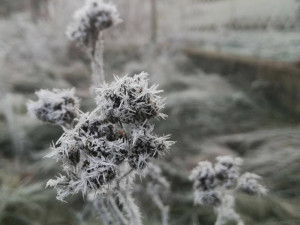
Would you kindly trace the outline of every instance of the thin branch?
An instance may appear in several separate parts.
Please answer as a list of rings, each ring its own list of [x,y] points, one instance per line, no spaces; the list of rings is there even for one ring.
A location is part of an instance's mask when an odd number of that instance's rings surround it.
[[[117,186],[119,187],[121,186],[119,186],[120,184],[120,183],[122,180],[123,179],[133,172],[134,170],[135,169],[131,169],[128,171],[120,177],[118,178],[116,182],[117,182]]]
[[[116,212],[116,214],[119,218],[122,223],[122,224],[127,225],[128,223],[127,219],[125,217],[117,205],[114,198],[111,195],[108,199],[110,204],[115,212]]]
[[[169,216],[169,207],[164,205],[161,199],[158,194],[153,191],[148,189],[148,192],[154,203],[158,208],[160,210],[162,219],[162,225],[168,225],[169,223],[168,224]]]

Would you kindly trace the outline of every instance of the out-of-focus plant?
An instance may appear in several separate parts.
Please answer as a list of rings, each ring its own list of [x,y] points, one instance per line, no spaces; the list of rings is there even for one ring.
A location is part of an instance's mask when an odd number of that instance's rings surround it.
[[[267,189],[259,183],[261,177],[252,173],[246,173],[240,176],[240,166],[243,161],[241,158],[228,156],[219,156],[215,165],[207,161],[199,162],[198,166],[191,172],[189,179],[194,182],[194,200],[195,204],[213,206],[217,215],[217,220],[215,225],[221,225],[225,224],[229,221],[234,221],[239,225],[245,225],[239,214],[234,210],[235,203],[235,199],[234,197],[235,193],[240,191],[250,195],[260,196],[267,193]]]
[[[161,168],[154,164],[151,164],[145,171],[145,178],[147,182],[146,187],[146,193],[152,198],[153,202],[157,207],[159,210],[161,214],[162,221],[162,225],[167,225],[169,220],[169,207],[165,204],[163,199],[170,191],[170,184],[167,180],[162,174],[162,172]]]
[[[0,164],[1,168],[0,177],[0,224],[29,224],[33,221],[32,216],[34,214],[41,214],[41,207],[46,200],[49,196],[49,192],[46,192],[43,188],[42,183],[30,183],[30,178],[29,174],[17,175],[12,172],[14,171],[9,171],[6,169],[7,163],[1,160]]]
[[[65,175],[60,175],[56,178],[48,181],[47,186],[55,188],[57,192],[57,199],[63,201],[67,196],[81,192],[92,200],[104,224],[142,225],[141,213],[132,196],[135,174],[143,175],[146,168],[147,177],[151,177],[151,193],[156,204],[162,211],[163,220],[165,225],[168,219],[168,209],[162,202],[158,193],[162,186],[167,187],[168,183],[160,176],[160,169],[149,164],[151,159],[161,156],[169,149],[173,142],[168,140],[169,136],[158,136],[153,132],[154,127],[149,120],[163,118],[167,116],[161,112],[164,107],[164,99],[159,95],[162,91],[157,89],[158,85],[149,86],[148,74],[144,72],[133,76],[115,77],[115,81],[110,84],[104,82],[103,61],[103,46],[102,31],[121,22],[116,8],[113,4],[98,0],[87,0],[83,8],[75,12],[74,20],[67,30],[68,37],[82,46],[90,57],[93,76],[94,91],[97,107],[91,112],[84,113],[79,110],[79,101],[74,95],[74,90],[42,90],[36,93],[39,99],[28,103],[29,114],[43,121],[52,123],[61,126],[65,131],[59,139],[52,147],[52,151],[48,156],[62,163]]]
[[[114,4],[106,3],[101,0],[87,0],[85,5],[80,9],[76,11],[74,15],[73,22],[67,29],[67,34],[70,39],[75,41],[85,48],[86,51],[91,60],[93,72],[93,79],[96,86],[104,82],[103,59],[103,53],[104,43],[102,33],[106,29],[116,25],[122,21],[119,17],[119,14]]]

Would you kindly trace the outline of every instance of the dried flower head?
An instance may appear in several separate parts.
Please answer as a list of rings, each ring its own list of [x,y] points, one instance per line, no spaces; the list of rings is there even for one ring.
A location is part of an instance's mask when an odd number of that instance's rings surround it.
[[[203,161],[205,162],[199,162],[197,167],[193,169],[189,178],[191,180],[194,182],[194,196],[195,204],[201,204],[218,205],[220,202],[220,193],[214,189],[217,187],[217,182],[215,172],[212,163],[207,161]]]
[[[238,190],[246,193],[252,195],[263,195],[267,193],[267,190],[263,185],[259,184],[259,182],[262,178],[259,176],[255,174],[251,173],[245,173],[240,177],[238,181],[237,188]]]
[[[212,163],[207,161],[203,161],[205,162],[199,162],[197,167],[193,169],[190,176],[189,177],[190,180],[194,181],[194,189],[200,190],[202,191],[206,191],[214,189],[217,185],[217,183],[215,177],[215,172]]]
[[[105,185],[111,183],[117,177],[117,167],[128,157],[128,143],[122,135],[122,128],[115,124],[113,124],[95,114],[87,114],[82,114],[78,123],[74,129],[65,131],[65,132],[52,148],[52,152],[48,157],[54,157],[63,163],[63,169],[70,175],[68,178],[70,184],[63,187],[68,190],[70,189],[70,185],[72,185],[72,190],[76,190],[75,193],[81,191],[85,194],[91,191],[95,191],[101,187],[105,193]]]
[[[76,41],[85,46],[89,46],[91,43],[95,43],[98,38],[98,34],[102,31],[117,24],[121,21],[119,17],[119,14],[115,6],[111,3],[104,2],[103,0],[86,0],[85,6],[74,13],[73,19],[73,23],[68,27],[67,32],[67,36],[72,40]]]
[[[170,136],[159,137],[153,134],[153,126],[152,126],[146,124],[141,126],[133,128],[131,131],[131,146],[128,161],[131,167],[131,168],[140,170],[144,169],[148,162],[152,158],[156,158],[164,153],[174,142],[168,140]]]
[[[215,211],[217,214],[217,220],[215,224],[225,224],[229,221],[236,221],[237,224],[244,224],[240,216],[236,212],[234,208],[235,203],[234,194],[237,190],[253,195],[266,194],[266,188],[257,182],[261,179],[257,174],[246,173],[240,177],[240,167],[243,161],[241,158],[228,156],[221,156],[216,158],[217,161],[214,167],[209,161],[199,162],[198,166],[193,169],[189,178],[194,182],[194,200],[196,204],[205,205],[210,205],[214,206]]]
[[[141,73],[133,76],[134,77],[125,76],[121,78],[115,76],[115,81],[111,84],[105,84],[100,88],[96,90],[98,95],[96,99],[98,106],[106,113],[105,115],[110,121],[115,122],[119,121],[123,123],[142,123],[146,120],[157,117],[164,118],[167,116],[160,111],[164,108],[164,100],[161,96],[157,95],[163,91],[157,89],[158,85],[154,85],[149,87],[148,80],[148,74],[144,72]]]
[[[217,162],[215,166],[215,172],[218,179],[220,181],[224,184],[226,188],[230,188],[234,186],[235,183],[239,176],[240,165],[241,165],[243,161],[241,158],[229,156],[220,156],[216,158]]]
[[[35,93],[39,98],[37,102],[31,101],[27,104],[28,112],[31,116],[35,117],[41,120],[41,121],[53,123],[59,125],[67,126],[71,124],[74,119],[78,116],[79,108],[79,102],[78,98],[74,96],[75,91],[74,89],[66,90],[61,90],[55,89],[51,91],[47,90],[41,90]]]

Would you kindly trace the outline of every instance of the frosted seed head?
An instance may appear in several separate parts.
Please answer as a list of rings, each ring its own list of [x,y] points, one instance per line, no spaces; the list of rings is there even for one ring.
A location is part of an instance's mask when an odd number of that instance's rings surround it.
[[[28,102],[27,107],[29,115],[35,117],[44,122],[54,123],[54,124],[66,126],[70,125],[73,121],[79,114],[79,99],[75,95],[75,89],[65,90],[61,90],[55,89],[51,91],[49,90],[41,90],[35,93],[38,97],[38,101],[32,101]]]
[[[245,173],[240,177],[238,181],[237,188],[238,190],[246,193],[252,195],[264,195],[267,193],[267,189],[262,185],[259,182],[262,178],[259,176],[255,174],[251,173]]]
[[[98,34],[102,31],[115,25],[121,22],[118,12],[115,5],[111,3],[104,2],[103,0],[86,0],[85,5],[74,13],[73,20],[72,24],[68,27],[67,32],[67,36],[72,40],[76,41],[81,44],[88,47],[91,43],[91,41],[94,42],[98,39]]]
[[[199,162],[197,167],[193,169],[190,176],[189,177],[190,180],[194,181],[194,188],[195,190],[204,191],[213,190],[217,185],[216,179],[215,176],[215,172],[212,163],[211,163],[207,161],[202,161],[204,162]]]
[[[115,81],[110,84],[105,84],[100,88],[97,89],[97,96],[96,101],[100,111],[107,117],[107,119],[113,122],[117,122],[119,121],[126,124],[137,123],[142,123],[147,120],[154,118],[163,118],[166,116],[160,112],[164,107],[164,99],[158,94],[162,91],[157,90],[158,85],[149,86],[148,82],[149,82],[147,73],[142,72],[142,73],[134,75],[133,77],[125,76],[121,78],[115,76]]]
[[[160,155],[164,154],[165,151],[169,149],[174,142],[168,140],[169,136],[159,137],[153,134],[153,127],[146,124],[132,129],[130,141],[131,145],[130,150],[128,161],[132,169],[142,170],[147,166],[148,162],[151,158],[156,158]]]
[[[216,158],[217,162],[215,165],[215,168],[216,176],[221,183],[223,183],[226,188],[230,188],[234,186],[237,179],[238,179],[240,171],[240,165],[241,165],[243,161],[241,158],[229,156],[220,156]]]
[[[121,127],[104,119],[100,115],[87,113],[82,115],[75,127],[71,130],[66,130],[57,142],[52,148],[53,153],[49,156],[51,156],[62,162],[69,184],[65,186],[58,191],[58,195],[62,189],[67,190],[72,189],[72,192],[65,192],[68,193],[76,193],[81,192],[85,194],[98,191],[105,192],[110,188],[112,188],[116,179],[118,166],[127,158],[128,152],[128,144],[124,137],[120,133]],[[69,194],[65,194],[64,198]]]

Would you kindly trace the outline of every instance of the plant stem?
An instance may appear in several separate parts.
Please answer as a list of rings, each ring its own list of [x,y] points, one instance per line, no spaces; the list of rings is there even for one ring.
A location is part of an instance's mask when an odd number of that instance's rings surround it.
[[[122,225],[127,225],[128,223],[127,219],[125,217],[117,205],[113,196],[109,196],[108,200],[112,208],[116,213],[116,215],[119,217],[119,221],[120,219]]]
[[[124,186],[119,186],[119,190],[117,192],[119,199],[119,200],[122,205],[123,211],[125,211],[129,220],[129,224],[132,225],[142,225],[141,214],[139,207],[136,204],[132,196],[132,191],[130,190],[132,179],[133,177],[127,175],[125,178]]]
[[[99,32],[99,34],[96,40],[94,41],[90,41],[92,42],[91,46],[92,45],[88,53],[91,60],[91,64],[93,81],[95,87],[99,87],[101,84],[105,82],[104,71],[104,62],[103,58],[104,50],[104,43],[103,36],[102,32]]]
[[[127,213],[127,215],[130,221],[130,225],[142,225],[141,216],[141,214],[139,208],[134,201],[134,199],[133,199],[130,191],[128,190],[120,190],[118,193],[119,199],[123,206],[123,208]]]
[[[162,221],[162,225],[168,225],[169,215],[169,207],[164,205],[161,199],[158,194],[157,194],[151,190],[148,190],[149,193],[152,198],[153,201],[160,211],[161,213]]]
[[[99,197],[94,200],[93,204],[96,210],[98,211],[99,215],[101,218],[104,225],[108,225],[115,224],[112,216],[109,209],[108,210],[105,200],[101,197]]]
[[[129,175],[129,174],[135,170],[131,169],[128,171],[120,177],[117,179],[117,186],[120,187],[120,185],[119,185],[122,179],[123,179]]]

